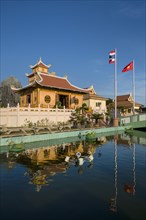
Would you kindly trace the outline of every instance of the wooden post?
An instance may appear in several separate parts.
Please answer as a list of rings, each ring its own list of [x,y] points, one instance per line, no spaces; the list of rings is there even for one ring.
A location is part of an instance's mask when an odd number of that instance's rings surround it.
[[[71,107],[71,93],[69,93],[68,100],[68,107],[66,107],[70,109]]]
[[[58,106],[56,104],[56,125],[58,121]]]
[[[17,105],[17,128],[19,125],[19,102]]]
[[[9,120],[9,102],[7,105],[7,110],[6,121],[6,125],[8,128]]]
[[[64,108],[63,115],[63,125],[65,122],[65,106],[62,108]]]
[[[39,120],[40,122],[40,113],[41,115],[40,107],[40,103],[38,106],[38,110],[39,118],[38,116]]]
[[[30,102],[28,105],[28,113],[29,121],[31,121],[30,108]]]
[[[38,89],[37,102],[38,106],[40,103],[40,89],[38,87]]]
[[[48,122],[50,118],[50,105],[48,103]]]

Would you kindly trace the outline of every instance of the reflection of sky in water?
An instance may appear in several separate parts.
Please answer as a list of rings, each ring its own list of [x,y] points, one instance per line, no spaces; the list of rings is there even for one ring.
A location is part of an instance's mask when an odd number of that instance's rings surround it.
[[[133,143],[131,138],[126,136],[124,140],[119,137],[114,142],[113,137],[109,137],[97,140],[93,143],[82,141],[69,143],[64,143],[60,145],[44,146],[36,148],[30,148],[20,153],[14,154],[1,153],[1,213],[2,219],[17,219],[68,219],[86,219],[87,217],[91,219],[145,219],[146,215],[145,209],[146,203],[145,196],[146,176],[145,171],[146,163],[145,159],[146,151],[146,146],[137,143]]]

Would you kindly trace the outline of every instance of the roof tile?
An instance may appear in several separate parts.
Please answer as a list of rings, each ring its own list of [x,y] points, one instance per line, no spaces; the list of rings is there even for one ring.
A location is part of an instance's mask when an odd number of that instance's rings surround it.
[[[43,80],[37,81],[39,85],[40,84],[42,86],[51,87],[61,89],[73,91],[85,93],[87,93],[89,92],[84,89],[82,89],[72,85],[66,78],[56,77],[57,76],[52,76],[45,74],[39,74],[42,79]]]

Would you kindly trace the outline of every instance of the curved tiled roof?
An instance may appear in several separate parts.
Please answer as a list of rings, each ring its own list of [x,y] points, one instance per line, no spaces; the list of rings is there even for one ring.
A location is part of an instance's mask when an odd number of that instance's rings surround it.
[[[88,90],[84,89],[82,89],[73,85],[65,78],[55,76],[47,75],[49,74],[38,73],[38,75],[39,75],[41,79],[40,81],[36,81],[39,85],[47,87],[55,88],[60,89],[73,91],[78,92],[84,93],[88,93]]]
[[[92,99],[97,100],[106,100],[108,99],[101,96],[94,94],[85,94],[84,96],[84,100]]]
[[[128,100],[130,96],[132,98],[131,94],[127,94],[125,95],[121,95],[117,96],[117,101],[128,101]]]
[[[28,88],[28,87],[35,86],[37,84],[41,86],[50,88],[55,89],[66,90],[74,92],[77,92],[85,94],[89,92],[88,89],[83,89],[75,86],[70,83],[66,78],[54,76],[43,73],[37,73],[38,77],[39,75],[40,80],[36,80],[36,79],[30,84],[22,88],[18,89],[13,88],[12,87],[13,91],[18,92]]]
[[[117,102],[117,107],[132,107],[133,106],[133,102],[125,101],[119,101],[121,102]]]
[[[43,87],[45,87],[63,90],[71,91],[80,93],[85,94],[89,92],[89,89],[83,89],[73,85],[68,81],[66,77],[58,77],[54,74],[50,74],[45,72],[46,73],[40,72],[34,72],[30,74],[26,74],[27,77],[29,78],[33,76],[34,76],[33,82],[28,85],[25,86],[25,87],[17,89],[12,87],[13,91],[18,92],[26,89],[32,86],[36,86],[37,84]],[[48,69],[51,65],[47,65],[43,63],[41,57],[38,62],[34,65],[32,67],[32,65],[30,66],[32,70],[33,69],[37,67],[37,66],[42,67],[44,67]]]

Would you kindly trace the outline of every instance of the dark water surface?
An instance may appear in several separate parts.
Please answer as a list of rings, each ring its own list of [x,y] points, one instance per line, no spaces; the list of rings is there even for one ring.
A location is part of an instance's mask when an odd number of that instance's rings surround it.
[[[0,192],[1,196],[0,205],[0,218],[3,220],[8,220],[12,219],[17,220],[73,220],[79,220],[86,219],[95,220],[99,219],[104,220],[108,219],[129,220],[146,220],[146,141],[144,137],[140,143],[135,136],[131,137],[124,135],[101,137],[93,142],[87,142],[84,140],[78,140],[77,142],[63,143],[59,145],[50,145],[48,140],[48,146],[41,144],[41,147],[31,147],[19,153],[9,152],[4,152],[0,154],[1,161],[0,164]],[[81,153],[81,156],[78,160],[79,153]]]

